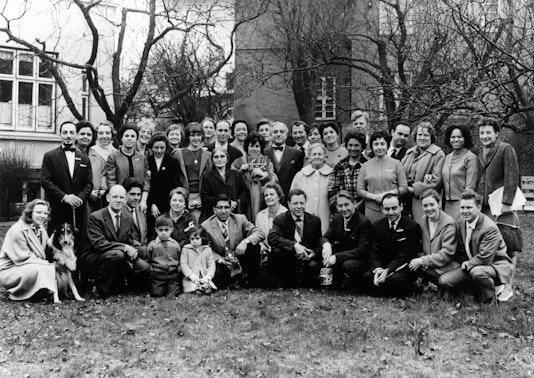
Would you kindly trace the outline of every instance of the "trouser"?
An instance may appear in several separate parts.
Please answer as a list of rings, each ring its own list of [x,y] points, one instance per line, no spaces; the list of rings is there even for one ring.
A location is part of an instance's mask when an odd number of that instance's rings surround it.
[[[155,297],[168,296],[175,296],[181,292],[181,279],[179,270],[177,268],[172,270],[154,269],[152,270],[151,279],[151,296]]]
[[[273,248],[271,252],[269,264],[271,264],[275,282],[278,287],[288,288],[297,286],[310,287],[319,287],[319,273],[321,268],[321,264],[315,260],[310,260],[304,261],[297,259],[295,251],[278,248]]]
[[[216,271],[212,282],[220,289],[226,287],[235,280],[243,282],[244,280],[248,285],[255,286],[258,284],[259,280],[260,252],[260,245],[255,245],[249,244],[244,254],[237,257],[241,266],[243,274],[238,277],[232,277],[230,270],[226,265],[220,263],[216,263]]]
[[[93,279],[96,288],[104,295],[123,291],[127,288],[134,291],[147,291],[150,280],[150,265],[145,261],[139,258],[132,262],[127,261],[125,253],[121,250],[112,250],[101,253],[97,252],[90,253],[82,257],[79,262],[80,267],[83,279]]]
[[[473,267],[469,272],[460,267],[445,273],[441,275],[438,281],[439,286],[449,290],[458,291],[466,288],[473,283],[477,291],[475,294],[477,299],[482,302],[491,299],[495,294],[495,283],[501,284],[496,271],[491,265],[481,265]]]
[[[348,289],[359,288],[357,287],[361,286],[363,276],[368,268],[368,262],[364,260],[351,259],[345,261],[340,264],[336,263],[333,267],[333,286],[337,288]]]
[[[405,269],[395,272],[390,276],[381,284],[377,286],[374,283],[374,273],[370,269],[363,275],[363,289],[373,295],[379,295],[395,297],[404,297],[413,293],[415,277],[408,269]]]

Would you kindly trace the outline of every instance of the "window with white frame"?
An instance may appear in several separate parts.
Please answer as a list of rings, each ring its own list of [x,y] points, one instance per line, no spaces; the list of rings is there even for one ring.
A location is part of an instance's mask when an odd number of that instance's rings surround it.
[[[321,77],[318,87],[318,95],[316,101],[315,115],[315,119],[323,121],[326,120],[336,120],[336,77]]]
[[[56,89],[55,82],[49,69],[51,63],[43,62],[35,55],[28,51],[1,47],[0,52],[0,130],[28,131],[47,132],[54,133],[54,129]]]

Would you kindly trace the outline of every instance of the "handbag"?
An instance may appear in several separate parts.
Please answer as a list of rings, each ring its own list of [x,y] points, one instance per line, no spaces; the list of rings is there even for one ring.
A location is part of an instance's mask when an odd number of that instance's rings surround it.
[[[513,251],[521,252],[523,248],[523,238],[519,223],[519,218],[515,212],[507,212],[500,215],[496,217],[495,221],[501,233],[508,250]]]

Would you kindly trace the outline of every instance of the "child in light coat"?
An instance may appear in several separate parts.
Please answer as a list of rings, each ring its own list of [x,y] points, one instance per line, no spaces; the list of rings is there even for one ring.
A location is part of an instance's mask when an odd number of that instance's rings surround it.
[[[180,265],[183,276],[183,293],[194,292],[200,294],[210,295],[217,287],[213,284],[212,280],[215,274],[215,262],[212,249],[207,244],[207,235],[204,229],[200,227],[193,227],[188,230],[189,243],[183,247],[180,259]]]

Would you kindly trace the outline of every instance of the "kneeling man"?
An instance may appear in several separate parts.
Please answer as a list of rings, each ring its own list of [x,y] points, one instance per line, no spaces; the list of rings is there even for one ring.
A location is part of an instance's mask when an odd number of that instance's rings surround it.
[[[245,277],[249,284],[256,285],[259,277],[260,253],[260,247],[259,243],[265,239],[265,233],[248,220],[245,215],[231,213],[231,199],[225,194],[219,194],[215,200],[214,215],[204,221],[201,225],[209,235],[211,248],[212,248],[216,265],[216,271],[213,280],[214,284],[219,288],[223,288],[229,285],[233,276],[239,273],[244,273]],[[242,272],[237,270],[242,268]]]
[[[126,202],[126,191],[122,185],[114,185],[106,195],[109,206],[92,213],[89,218],[88,225],[87,240],[78,260],[83,278],[94,280],[97,297],[107,297],[110,293],[124,291],[126,283],[129,289],[139,291],[148,289],[150,277],[150,265],[138,257],[138,251],[133,247],[131,234],[134,226],[134,220],[128,211],[123,208]]]
[[[320,218],[305,211],[307,197],[304,191],[300,189],[292,189],[288,195],[288,211],[277,216],[273,221],[273,226],[268,236],[268,242],[272,248],[269,260],[273,271],[276,275],[275,280],[278,287],[284,288],[298,285],[313,287],[318,285],[319,279],[320,264],[322,252],[328,250],[329,246],[322,248],[327,241],[322,236]]]
[[[370,270],[363,275],[367,287],[372,292],[389,296],[401,297],[411,294],[413,290],[413,283],[416,277],[409,271],[408,265],[410,261],[422,252],[421,241],[421,230],[418,224],[408,217],[402,214],[403,206],[397,194],[390,193],[383,196],[381,209],[385,217],[373,223],[375,244],[370,256]]]
[[[495,295],[495,286],[508,283],[512,273],[512,262],[507,252],[505,243],[496,224],[487,216],[482,213],[482,200],[479,194],[471,190],[466,190],[461,194],[460,201],[461,218],[456,222],[456,229],[458,237],[458,248],[455,255],[455,260],[460,263],[461,267],[443,274],[439,279],[438,283],[443,289],[454,290],[463,287],[470,283],[474,284],[478,290],[477,299],[484,303],[491,303]]]
[[[336,205],[338,212],[334,217],[327,232],[324,236],[328,241],[323,247],[324,252],[323,259],[323,265],[326,267],[333,267],[334,286],[347,289],[356,287],[361,281],[363,274],[367,271],[368,267],[369,253],[372,246],[372,225],[369,219],[360,213],[356,211],[356,201],[353,195],[346,190],[342,190],[337,194]]]

